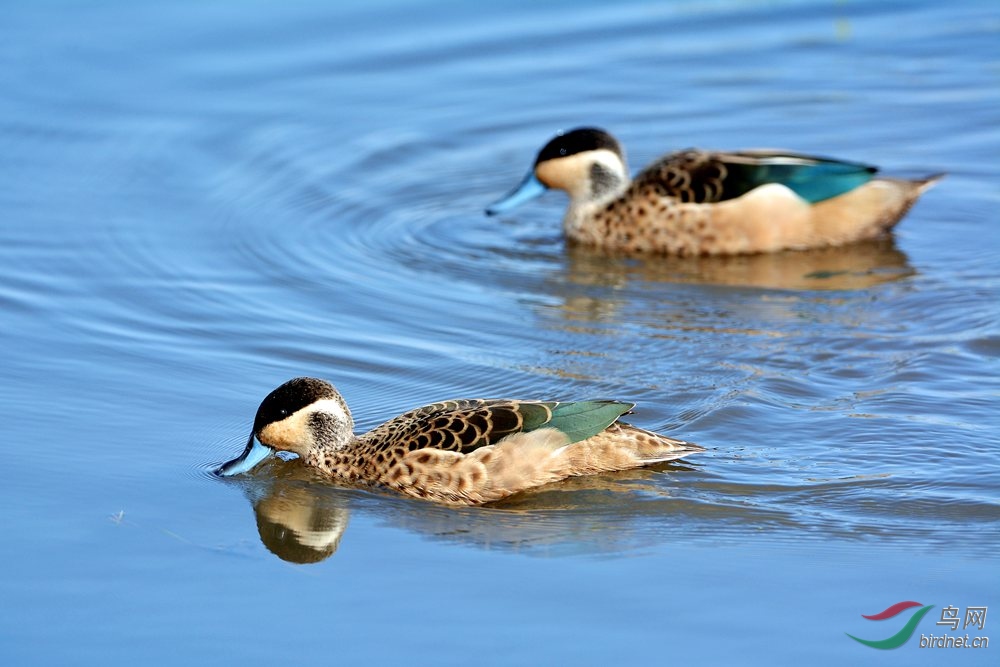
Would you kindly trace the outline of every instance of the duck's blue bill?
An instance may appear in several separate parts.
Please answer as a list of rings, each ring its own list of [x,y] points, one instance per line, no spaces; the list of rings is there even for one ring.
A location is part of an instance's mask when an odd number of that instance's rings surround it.
[[[274,453],[274,450],[264,445],[252,434],[244,451],[240,456],[224,464],[215,470],[215,474],[221,476],[230,476],[240,474],[250,470]]]
[[[510,210],[540,195],[546,191],[547,187],[538,180],[532,170],[527,176],[514,190],[499,200],[488,207],[485,211],[487,215],[496,215]]]

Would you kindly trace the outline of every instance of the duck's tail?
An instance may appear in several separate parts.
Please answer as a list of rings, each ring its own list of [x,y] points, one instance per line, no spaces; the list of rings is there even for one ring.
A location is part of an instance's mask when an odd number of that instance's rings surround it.
[[[869,182],[847,193],[815,204],[811,209],[816,239],[826,245],[838,245],[849,242],[879,237],[893,228],[906,214],[924,192],[944,177],[943,173],[919,179],[874,178]]]
[[[565,463],[565,475],[572,476],[619,470],[625,470],[676,459],[705,450],[699,445],[659,434],[624,423],[617,422],[601,433],[588,439],[565,447],[561,453]]]
[[[917,187],[917,196],[921,195],[936,184],[946,176],[947,172],[939,172],[920,179],[915,179],[908,181]]]
[[[876,217],[876,225],[881,227],[880,231],[887,231],[896,225],[909,211],[921,196],[938,182],[946,175],[943,171],[923,178],[911,179],[880,178],[873,181],[883,183],[888,187],[882,197],[882,209]]]

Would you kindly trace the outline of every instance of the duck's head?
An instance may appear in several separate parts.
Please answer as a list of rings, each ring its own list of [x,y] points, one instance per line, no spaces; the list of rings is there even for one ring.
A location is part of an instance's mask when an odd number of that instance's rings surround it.
[[[304,458],[317,449],[335,449],[346,445],[353,437],[353,419],[344,399],[330,383],[319,379],[302,377],[290,380],[280,386],[265,397],[258,408],[249,440],[243,454],[221,466],[214,472],[221,476],[229,476],[248,471],[276,451],[290,451]]]
[[[549,188],[565,190],[574,202],[597,200],[619,190],[629,182],[624,154],[618,141],[607,132],[596,128],[578,128],[565,133],[560,132],[540,150],[531,170],[519,186],[486,209],[487,215],[498,215],[540,195]]]

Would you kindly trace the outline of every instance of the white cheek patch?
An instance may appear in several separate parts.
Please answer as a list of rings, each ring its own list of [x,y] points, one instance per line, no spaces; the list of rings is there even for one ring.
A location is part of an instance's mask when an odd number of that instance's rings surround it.
[[[335,419],[344,424],[350,426],[352,425],[352,420],[341,402],[333,399],[322,399],[311,404],[307,409],[308,412],[319,412],[328,414]]]
[[[605,149],[601,149],[589,152],[593,162],[599,163],[607,168],[611,171],[618,173],[624,171],[624,158],[609,150]]]

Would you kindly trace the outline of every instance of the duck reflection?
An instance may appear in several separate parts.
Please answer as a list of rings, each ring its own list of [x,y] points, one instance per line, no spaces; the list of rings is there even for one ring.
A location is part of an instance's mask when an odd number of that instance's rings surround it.
[[[899,280],[916,274],[906,255],[896,247],[893,237],[835,247],[749,255],[692,257],[656,257],[638,258],[612,255],[583,246],[567,246],[565,272],[565,279],[572,284],[620,287],[634,281],[686,283],[787,290],[859,290]]]
[[[335,488],[318,486],[317,478],[308,468],[297,461],[277,461],[266,469],[267,477],[249,479],[240,483],[253,508],[260,540],[268,550],[283,560],[299,564],[317,563],[335,554],[348,523],[349,513],[345,499],[333,492]]]
[[[266,548],[282,560],[298,564],[318,563],[335,554],[347,528],[350,511],[431,538],[485,548],[604,553],[635,548],[640,541],[656,542],[656,531],[637,530],[635,517],[664,516],[664,502],[683,514],[689,503],[674,497],[668,484],[662,484],[663,472],[680,473],[695,470],[688,464],[669,462],[648,468],[571,479],[517,495],[505,501],[480,508],[448,507],[339,486],[318,476],[296,460],[287,461],[275,460],[250,478],[238,482],[254,510],[259,537]],[[636,494],[641,494],[645,501],[636,505]]]
[[[748,532],[770,535],[774,542],[800,546],[803,540],[892,540],[881,516],[845,523],[841,517],[854,512],[875,492],[896,497],[907,483],[886,474],[832,478],[812,478],[780,485],[769,480],[733,482],[691,463],[674,461],[647,468],[571,479],[515,495],[499,503],[477,507],[449,507],[389,494],[337,486],[294,461],[264,464],[252,477],[230,483],[240,486],[253,507],[262,544],[278,558],[296,564],[315,564],[334,556],[348,527],[348,514],[355,513],[359,531],[368,530],[367,539],[378,541],[380,528],[396,528],[436,541],[483,549],[546,556],[614,556],[632,554],[673,542],[713,544],[742,541]]]

